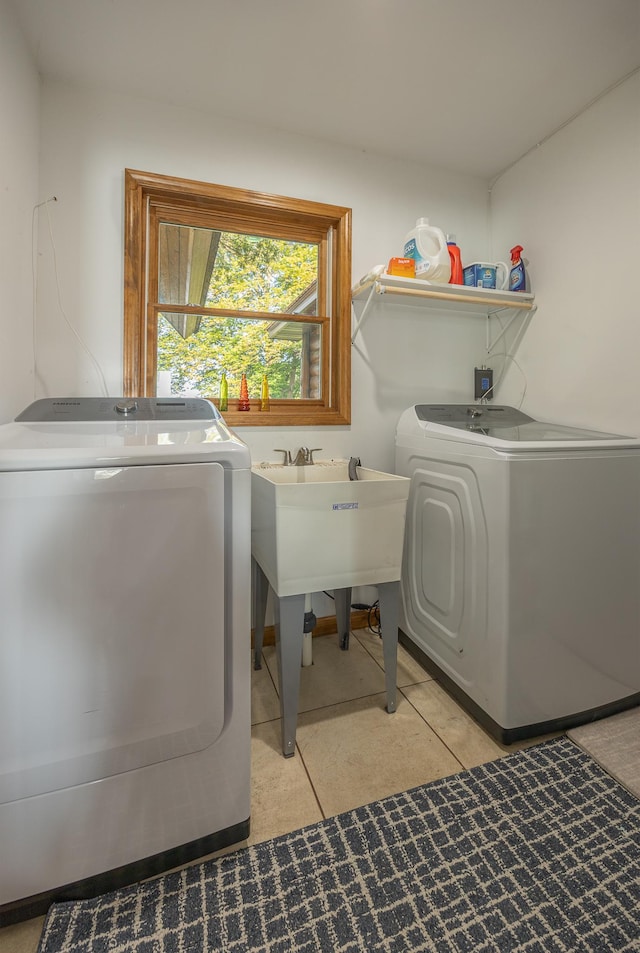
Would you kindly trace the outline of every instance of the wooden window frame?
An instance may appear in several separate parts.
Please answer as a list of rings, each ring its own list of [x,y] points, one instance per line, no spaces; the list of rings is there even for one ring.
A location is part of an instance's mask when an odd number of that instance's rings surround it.
[[[147,263],[154,253],[150,240],[149,218],[164,209],[195,224],[214,212],[227,229],[319,242],[321,268],[326,268],[330,278],[328,300],[324,300],[319,281],[318,316],[295,316],[295,320],[322,325],[323,342],[322,397],[317,400],[272,400],[270,412],[261,414],[259,395],[251,399],[251,412],[238,412],[236,395],[229,396],[229,410],[223,415],[230,426],[308,426],[343,425],[351,423],[351,209],[225,186],[125,169],[124,352],[123,383],[125,397],[152,396],[156,393],[156,333],[158,312],[173,309],[147,301],[151,272]],[[194,313],[203,314],[208,310],[192,308]],[[175,309],[183,312],[190,309],[180,306]],[[258,317],[274,317],[253,312]],[[212,394],[207,398],[218,404]]]

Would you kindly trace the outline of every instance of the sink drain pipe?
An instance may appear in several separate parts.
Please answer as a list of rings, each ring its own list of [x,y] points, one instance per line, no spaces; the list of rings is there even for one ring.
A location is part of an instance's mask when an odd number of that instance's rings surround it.
[[[311,608],[311,593],[305,594],[305,606],[303,630],[302,662],[302,666],[306,667],[313,664],[312,649],[312,636],[313,630],[317,623],[317,619]]]

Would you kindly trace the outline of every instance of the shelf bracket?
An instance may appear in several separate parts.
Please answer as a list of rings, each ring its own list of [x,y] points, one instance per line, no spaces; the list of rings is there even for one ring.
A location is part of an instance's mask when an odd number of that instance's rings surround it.
[[[352,292],[352,329],[351,344],[354,345],[358,334],[368,315],[375,295],[387,294],[423,301],[433,307],[465,311],[472,309],[474,313],[483,314],[487,318],[486,333],[486,350],[489,355],[509,329],[515,318],[528,311],[530,317],[536,310],[532,295],[528,293],[522,296],[510,292],[464,286],[440,285],[414,279],[404,279],[380,273],[383,266],[379,266],[368,274]],[[504,327],[500,324],[500,330],[492,342],[490,318],[511,310],[511,316]],[[364,299],[359,318],[355,303],[356,296],[359,304]],[[523,321],[522,328],[528,326],[528,321]]]
[[[371,304],[374,295],[378,290],[378,282],[374,281],[364,305],[359,320],[357,317],[353,300],[352,301],[352,314],[355,321],[355,325],[353,329],[351,340],[352,345],[354,344],[360,328],[364,322]]]
[[[489,312],[487,316],[486,333],[486,350],[487,354],[491,354],[497,344],[507,332],[516,317],[521,315],[520,311],[508,307],[495,309]],[[491,318],[499,314],[504,311],[514,311],[505,325],[497,335],[493,341],[491,341]],[[527,314],[529,319],[537,310],[534,304]],[[524,328],[525,322],[522,323]]]

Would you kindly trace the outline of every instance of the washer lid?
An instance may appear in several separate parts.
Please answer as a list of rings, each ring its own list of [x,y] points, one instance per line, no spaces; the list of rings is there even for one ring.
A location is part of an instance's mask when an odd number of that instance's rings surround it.
[[[552,449],[559,446],[639,446],[639,438],[538,421],[515,408],[503,405],[473,404],[424,404],[415,406],[415,413],[424,430],[432,434],[455,430],[457,435],[449,434],[449,438],[494,445],[512,445],[508,449]]]
[[[215,461],[228,468],[251,468],[250,452],[246,444],[229,429],[219,412],[209,401],[203,399],[153,398],[56,398],[36,401],[22,412],[13,423],[0,426],[0,471],[167,464]]]

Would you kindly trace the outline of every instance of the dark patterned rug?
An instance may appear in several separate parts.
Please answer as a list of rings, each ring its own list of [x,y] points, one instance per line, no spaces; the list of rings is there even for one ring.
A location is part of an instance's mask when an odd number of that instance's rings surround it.
[[[501,951],[534,953],[640,951],[640,803],[567,738],[559,738],[454,776],[385,799],[286,835],[96,899],[53,905],[48,915],[38,953],[180,953],[210,951],[289,953],[406,953],[410,951]]]

